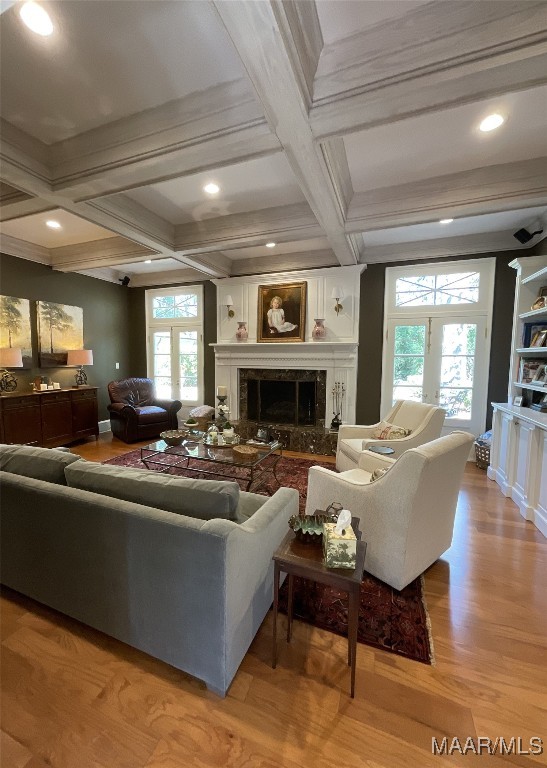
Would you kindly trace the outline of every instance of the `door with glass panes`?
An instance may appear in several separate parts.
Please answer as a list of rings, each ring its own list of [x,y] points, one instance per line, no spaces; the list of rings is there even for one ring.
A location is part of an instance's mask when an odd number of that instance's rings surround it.
[[[447,411],[443,433],[458,428],[477,434],[482,430],[485,419],[487,392],[488,370],[486,327],[486,317],[443,316],[434,317],[426,316],[403,319],[393,319],[388,323],[386,342],[388,349],[384,379],[384,412],[398,399],[409,399],[439,405]]]
[[[196,404],[200,398],[200,382],[202,366],[201,359],[201,333],[197,330],[192,330],[179,326],[174,326],[151,331],[151,354],[156,391],[158,398],[178,399],[187,404]]]

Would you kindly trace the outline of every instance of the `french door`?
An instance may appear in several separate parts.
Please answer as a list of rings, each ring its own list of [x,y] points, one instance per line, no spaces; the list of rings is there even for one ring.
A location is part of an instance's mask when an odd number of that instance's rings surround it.
[[[483,431],[485,425],[489,359],[486,316],[443,315],[434,317],[422,316],[405,319],[391,319],[387,325],[385,365],[383,381],[382,413],[386,412],[396,400],[407,399],[420,401],[442,406],[447,412],[443,432],[448,432],[454,429],[463,429],[477,435]]]
[[[152,330],[150,337],[151,348],[149,357],[153,370],[152,374],[155,381],[157,395],[161,398],[172,399],[178,399],[189,405],[196,404],[202,400],[202,372],[203,368],[201,334],[200,330],[189,328],[185,326],[173,326]]]

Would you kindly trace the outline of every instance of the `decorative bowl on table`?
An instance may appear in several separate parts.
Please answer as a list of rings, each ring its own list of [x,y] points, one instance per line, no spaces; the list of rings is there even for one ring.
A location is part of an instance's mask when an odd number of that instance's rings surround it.
[[[194,421],[187,421],[183,422],[184,426],[189,429],[192,430],[198,430],[199,426],[199,422],[196,420],[192,420]]]
[[[294,531],[296,540],[302,543],[311,544],[322,544],[323,532],[323,527],[324,523],[333,522],[333,515],[322,513],[311,515],[295,515],[290,518],[288,522],[290,528]]]
[[[165,442],[170,446],[176,446],[180,445],[183,441],[187,434],[187,430],[182,430],[169,430],[161,432],[160,435],[161,439]]]

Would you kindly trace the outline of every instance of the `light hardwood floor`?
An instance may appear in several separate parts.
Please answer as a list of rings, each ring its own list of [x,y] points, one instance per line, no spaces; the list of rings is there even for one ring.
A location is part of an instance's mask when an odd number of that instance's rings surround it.
[[[277,670],[270,668],[271,618],[267,616],[224,701],[208,692],[201,682],[110,638],[6,589],[1,601],[2,673],[1,768],[210,768],[221,766],[244,768],[329,768],[336,765],[351,768],[404,768],[436,766],[486,766],[547,764],[547,755],[493,757],[455,754],[449,758],[432,755],[432,739],[476,737],[522,737],[523,750],[532,736],[542,737],[547,753],[547,541],[473,464],[468,464],[461,492],[453,547],[426,574],[426,590],[437,664],[430,667],[358,644],[355,700],[350,700],[346,640],[295,621],[294,638],[290,646],[280,641]],[[127,445],[103,435],[100,440],[83,443],[72,450],[91,460],[103,460],[129,450]]]

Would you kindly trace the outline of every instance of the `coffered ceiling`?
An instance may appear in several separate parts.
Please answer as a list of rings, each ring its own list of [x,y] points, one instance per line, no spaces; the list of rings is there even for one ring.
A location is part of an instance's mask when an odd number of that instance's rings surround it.
[[[463,0],[256,0],[176,0],[41,0],[53,23],[53,34],[44,38],[27,29],[19,15],[23,2],[8,3],[0,18],[0,128],[2,251],[68,271],[76,271],[115,281],[127,273],[133,286],[296,269],[477,253],[521,247],[512,235],[516,228],[547,224],[547,1]],[[505,124],[488,134],[478,130],[482,119],[492,113],[503,115]],[[52,218],[62,225],[53,231],[44,223]],[[212,182],[220,188],[214,195],[203,190]]]

